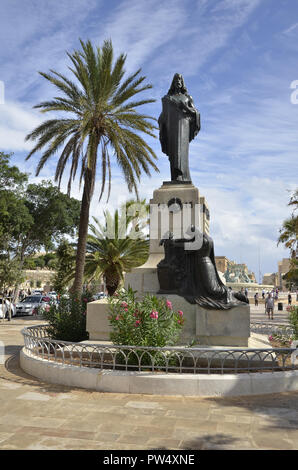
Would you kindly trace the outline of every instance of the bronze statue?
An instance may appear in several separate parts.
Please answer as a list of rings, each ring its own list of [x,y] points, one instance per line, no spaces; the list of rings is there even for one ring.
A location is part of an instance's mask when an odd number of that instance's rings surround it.
[[[184,297],[189,303],[196,303],[202,307],[212,309],[226,310],[242,303],[248,303],[247,297],[239,293],[234,293],[223,284],[218,274],[215,262],[213,239],[207,235],[203,234],[201,243],[197,244],[195,235],[192,239],[174,239],[171,233],[159,243],[164,246],[165,252],[165,257],[157,266],[157,270],[160,287],[160,293],[167,294],[175,294]],[[195,232],[195,226],[190,229]],[[187,250],[184,244],[187,244]]]
[[[175,73],[172,83],[167,95],[162,98],[162,112],[159,117],[160,140],[161,144],[162,152],[169,156],[171,171],[171,182],[178,182],[191,183],[191,179],[189,169],[189,160],[188,156],[189,150],[189,142],[193,140],[200,130],[200,115],[194,105],[192,97],[188,93],[181,74]]]

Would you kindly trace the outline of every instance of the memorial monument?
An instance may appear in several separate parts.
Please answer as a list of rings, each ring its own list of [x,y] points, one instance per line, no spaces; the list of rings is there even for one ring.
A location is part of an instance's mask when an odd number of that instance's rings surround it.
[[[150,201],[150,239],[149,258],[145,264],[134,269],[125,275],[125,288],[132,287],[140,298],[147,293],[165,297],[172,302],[174,310],[183,310],[185,320],[181,340],[186,345],[192,340],[201,345],[232,346],[247,346],[250,333],[250,310],[245,296],[239,293],[234,293],[224,285],[219,276],[215,265],[213,241],[209,235],[209,213],[206,208],[205,198],[200,196],[198,188],[192,184],[189,166],[189,144],[200,131],[200,114],[196,108],[192,98],[188,93],[181,74],[175,74],[168,92],[162,99],[162,111],[158,120],[159,124],[161,149],[169,158],[171,179],[162,183],[161,187],[153,192],[153,197]],[[204,201],[203,207],[199,201]],[[208,212],[208,224],[206,217]]]

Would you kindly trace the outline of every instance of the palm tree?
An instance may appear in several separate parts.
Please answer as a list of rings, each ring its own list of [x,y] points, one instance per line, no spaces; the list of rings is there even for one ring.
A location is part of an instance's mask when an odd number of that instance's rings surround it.
[[[147,260],[149,252],[149,241],[142,232],[145,222],[141,214],[141,219],[135,224],[135,217],[127,215],[127,210],[133,203],[133,201],[129,201],[128,205],[122,206],[120,214],[117,209],[112,217],[109,211],[105,212],[105,223],[103,226],[94,216],[95,225],[90,224],[90,233],[87,240],[87,252],[85,268],[85,277],[90,281],[103,277],[105,281],[107,290],[109,295],[113,295],[123,277],[124,272],[130,271],[134,267],[140,266]],[[139,237],[132,236],[132,229],[135,234],[139,234]],[[142,202],[143,207],[146,207],[144,200]]]
[[[39,73],[54,85],[62,95],[36,105],[43,112],[62,112],[64,117],[47,120],[27,135],[26,140],[38,141],[26,159],[42,149],[44,150],[37,167],[36,174],[37,176],[49,159],[59,152],[60,156],[56,167],[55,180],[60,184],[66,165],[70,166],[68,185],[68,193],[70,193],[72,182],[80,165],[80,183],[84,183],[77,245],[75,278],[72,290],[78,294],[82,291],[90,205],[94,190],[97,167],[101,166],[101,181],[100,200],[105,189],[106,179],[108,179],[108,199],[111,191],[111,159],[113,155],[122,172],[129,191],[134,191],[138,198],[137,187],[142,171],[150,176],[150,169],[158,170],[154,162],[156,154],[140,135],[142,133],[155,137],[153,130],[157,128],[149,121],[154,118],[137,112],[136,108],[141,105],[154,102],[154,99],[131,100],[135,95],[152,87],[150,84],[143,84],[146,77],[140,75],[141,68],[123,80],[125,73],[124,66],[127,55],[121,54],[113,64],[113,47],[111,40],[106,40],[101,48],[94,49],[90,41],[80,41],[82,50],[67,54],[73,65],[69,67],[75,78],[75,82],[52,69],[49,74]]]
[[[278,243],[284,243],[285,247],[290,249],[292,259],[295,259],[297,255],[298,231],[298,216],[294,214],[298,207],[298,188],[292,195],[288,204],[290,206],[294,206],[293,211],[291,217],[285,220],[281,229],[280,230],[280,235],[278,239]]]

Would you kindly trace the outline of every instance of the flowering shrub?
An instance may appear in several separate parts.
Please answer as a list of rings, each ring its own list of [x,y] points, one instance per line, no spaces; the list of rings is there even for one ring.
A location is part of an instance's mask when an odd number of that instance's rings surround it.
[[[298,306],[291,306],[286,309],[289,311],[289,322],[291,327],[293,328],[294,332],[293,338],[294,340],[298,340]]]
[[[291,347],[292,340],[292,336],[290,336],[286,333],[275,333],[271,335],[268,338],[271,343],[275,343],[272,345],[275,347],[284,347],[288,348]]]
[[[79,300],[75,295],[62,296],[58,302],[51,302],[50,306],[47,310],[43,311],[43,318],[48,321],[49,325],[48,331],[50,338],[60,340],[78,342],[88,339],[88,334],[86,331],[86,317],[87,303],[92,300],[92,294],[88,292],[84,292]]]
[[[275,333],[269,336],[268,338],[271,343],[275,343],[277,347],[280,345],[282,346],[291,347],[291,345],[294,340],[298,340],[298,306],[288,306],[287,309],[289,316],[288,315],[290,325],[293,330],[293,334],[289,334],[286,329],[281,327],[279,333]],[[282,330],[284,329],[284,333]]]
[[[135,294],[132,288],[121,292],[109,298],[110,314],[110,322],[113,328],[113,332],[109,335],[114,344],[122,345],[162,347],[177,344],[184,321],[182,310],[174,313],[172,304],[170,301],[150,295],[146,295],[143,300],[139,301],[135,300]]]

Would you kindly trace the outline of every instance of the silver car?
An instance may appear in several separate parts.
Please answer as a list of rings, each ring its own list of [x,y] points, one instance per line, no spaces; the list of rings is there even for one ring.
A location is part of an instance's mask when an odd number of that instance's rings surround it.
[[[20,302],[16,304],[16,315],[19,316],[29,315],[33,315],[37,314],[40,307],[43,308],[50,304],[51,299],[50,298],[46,296],[36,295],[32,295],[26,297]]]

